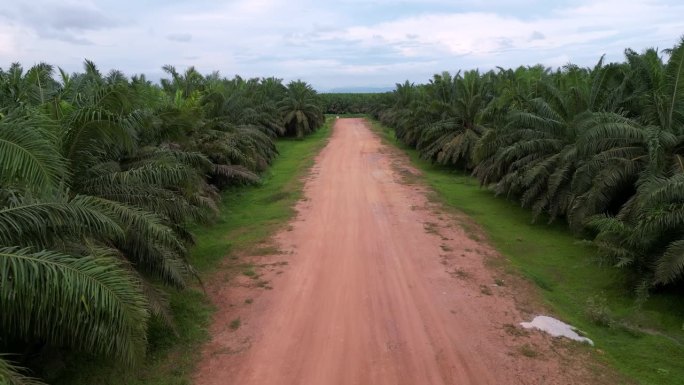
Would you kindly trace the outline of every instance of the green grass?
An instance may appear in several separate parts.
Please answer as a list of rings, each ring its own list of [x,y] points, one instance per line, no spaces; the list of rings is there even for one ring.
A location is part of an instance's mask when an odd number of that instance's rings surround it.
[[[293,204],[301,198],[303,181],[300,179],[313,163],[314,156],[322,149],[331,131],[331,119],[326,126],[303,140],[289,139],[282,139],[277,142],[280,155],[263,179],[263,183],[257,186],[249,186],[237,187],[224,192],[220,209],[220,214],[211,225],[194,229],[198,236],[198,246],[193,252],[191,263],[201,272],[205,272],[215,267],[217,262],[232,250],[250,251],[275,254],[279,250],[258,245],[265,240],[276,230],[294,215]]]
[[[375,128],[385,140],[405,151],[415,166],[422,170],[424,180],[436,193],[441,202],[468,215],[482,227],[490,241],[505,258],[502,268],[519,273],[539,287],[540,294],[551,312],[585,332],[605,354],[595,356],[611,365],[627,376],[645,384],[684,384],[684,349],[683,340],[684,302],[681,297],[673,294],[653,294],[639,309],[635,304],[632,287],[622,270],[600,265],[596,249],[574,237],[563,223],[548,225],[544,222],[532,225],[532,216],[529,211],[480,187],[476,179],[448,168],[435,166],[419,158],[418,153],[399,144],[391,131],[373,122]],[[602,297],[616,323],[626,327],[608,327],[592,322],[588,309],[596,296]],[[635,332],[635,328],[649,333]]]
[[[259,185],[236,187],[223,192],[219,215],[210,225],[194,227],[198,245],[193,249],[190,261],[203,277],[217,271],[220,262],[227,261],[220,272],[228,279],[237,274],[258,278],[253,266],[239,260],[239,255],[254,253],[279,253],[275,247],[262,245],[275,231],[281,228],[295,214],[293,206],[302,195],[303,177],[313,163],[313,158],[324,146],[331,132],[332,119],[328,119],[327,124],[318,131],[302,140],[290,139],[279,139],[277,144],[280,154]],[[171,291],[169,298],[176,325],[176,334],[159,322],[151,322],[149,334],[150,345],[148,355],[144,363],[135,368],[127,368],[104,359],[78,355],[70,357],[66,363],[56,363],[55,373],[59,372],[59,378],[49,378],[51,384],[60,385],[188,385],[203,343],[209,339],[208,330],[213,308],[205,294],[199,288],[190,288],[183,291]],[[238,318],[228,326],[236,330],[241,324]],[[258,281],[261,288],[270,289],[267,281]],[[52,369],[47,369],[48,378]]]
[[[529,344],[525,344],[518,348],[520,354],[521,354],[526,357],[531,358],[535,358],[539,356],[539,352],[535,349],[535,347]]]

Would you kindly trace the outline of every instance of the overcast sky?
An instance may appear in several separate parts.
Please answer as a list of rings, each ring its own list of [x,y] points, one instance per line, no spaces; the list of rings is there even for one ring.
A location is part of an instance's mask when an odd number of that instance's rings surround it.
[[[341,87],[385,87],[404,81],[425,82],[435,73],[448,70],[541,64],[557,66],[571,62],[584,66],[593,65],[603,53],[612,61],[621,60],[626,46],[639,51],[648,47],[671,48],[684,33],[684,3],[679,0],[630,1],[602,0],[570,1],[514,0],[336,0],[193,0],[34,0],[26,1],[0,0],[0,68],[17,61],[27,66],[43,61],[60,66],[70,72],[82,69],[83,58],[92,59],[104,72],[116,67],[128,74],[144,73],[153,80],[162,76],[161,65],[171,64],[181,69],[194,64],[203,74],[218,70],[225,76],[276,76],[287,80],[302,78],[321,90]]]

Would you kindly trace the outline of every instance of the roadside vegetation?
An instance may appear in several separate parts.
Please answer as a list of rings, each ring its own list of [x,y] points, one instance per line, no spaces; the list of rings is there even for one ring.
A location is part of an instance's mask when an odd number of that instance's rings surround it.
[[[244,262],[243,256],[264,252],[262,245],[275,232],[282,228],[295,214],[294,205],[300,199],[304,176],[312,164],[314,158],[326,143],[331,131],[333,120],[328,119],[326,124],[314,133],[301,140],[294,138],[277,138],[276,143],[279,155],[273,162],[270,168],[261,175],[260,183],[230,186],[222,191],[217,214],[209,222],[191,226],[191,230],[195,235],[196,243],[190,251],[189,261],[202,277],[218,273],[215,279],[228,280],[239,274],[257,274],[253,265]],[[175,325],[172,331],[163,323],[153,320],[148,329],[148,349],[145,361],[135,366],[112,362],[106,357],[87,355],[73,355],[51,385],[190,385],[195,365],[201,357],[202,344],[208,340],[211,317],[214,308],[200,285],[196,284],[184,290],[169,290],[168,297]],[[254,299],[247,299],[244,303],[251,304]]]
[[[602,57],[593,68],[583,68],[570,64],[553,71],[542,66],[437,74],[426,84],[401,83],[392,93],[365,96],[366,111],[391,131],[394,143],[405,149],[425,174],[425,178],[447,204],[465,212],[482,225],[495,245],[526,278],[535,283],[554,312],[578,326],[599,344],[600,356],[628,375],[646,384],[679,384],[684,377],[679,360],[684,354],[684,314],[681,310],[684,268],[684,39],[671,49],[636,52],[627,48],[623,62],[606,64]],[[343,105],[329,101],[328,106]]]
[[[425,178],[447,204],[468,214],[484,227],[493,243],[520,273],[537,285],[552,310],[587,333],[598,345],[601,357],[628,375],[644,384],[679,384],[684,376],[679,360],[684,353],[682,290],[684,266],[684,215],[684,173],[682,147],[684,135],[684,39],[673,48],[661,51],[650,49],[640,53],[627,49],[622,63],[605,63],[602,57],[591,69],[569,64],[555,71],[539,66],[485,72],[472,71],[436,74],[427,84],[398,83],[395,92],[367,98],[371,115],[391,130],[393,142],[407,150],[416,164],[425,172]]]
[[[605,63],[602,57],[593,68],[583,68],[570,64],[556,70],[537,66],[481,72],[475,71],[436,74],[427,84],[398,83],[394,92],[379,96],[367,95],[368,109],[375,118],[393,129],[400,143],[417,150],[423,160],[474,175],[481,186],[532,211],[534,221],[565,222],[578,237],[592,241],[599,248],[603,263],[618,267],[632,283],[627,293],[643,301],[652,293],[678,291],[684,279],[684,44],[683,40],[673,48],[661,51],[650,49],[640,53],[627,49],[622,63]]]
[[[684,281],[684,39],[670,50],[625,51],[625,61],[584,68],[569,64],[555,71],[541,66],[436,74],[427,84],[398,83],[395,92],[382,94],[317,94],[309,84],[298,80],[285,85],[277,78],[241,79],[164,66],[167,76],[157,85],[142,76],[127,76],[115,70],[105,74],[87,60],[83,72],[71,74],[42,63],[25,70],[18,63],[0,71],[0,384],[40,384],[33,376],[63,383],[100,382],[104,362],[116,373],[107,380],[116,383],[186,384],[212,309],[201,290],[203,274],[211,271],[231,251],[245,250],[257,244],[292,215],[291,206],[299,195],[298,178],[329,131],[323,114],[368,113],[388,127],[445,202],[468,213],[484,227],[499,250],[539,288],[553,310],[588,333],[605,350],[605,359],[641,382],[657,384],[681,383],[684,373],[678,361],[684,351],[684,315],[681,304]],[[254,272],[236,263],[236,275]]]
[[[684,354],[684,300],[677,290],[661,290],[653,293],[646,299],[637,301],[631,276],[603,262],[599,250],[593,243],[581,241],[560,221],[549,224],[539,221],[532,224],[533,214],[512,200],[503,199],[491,191],[481,187],[478,179],[461,170],[448,166],[436,164],[422,158],[418,151],[399,142],[390,128],[374,120],[373,126],[387,141],[405,151],[415,166],[421,170],[423,179],[436,193],[436,199],[445,205],[466,214],[482,227],[488,239],[505,259],[488,261],[497,269],[524,277],[537,287],[545,305],[558,317],[576,327],[596,343],[594,358],[613,366],[630,378],[643,384],[673,385],[681,383],[684,375],[681,359]]]
[[[387,99],[387,95],[382,93],[373,94],[353,93],[322,93],[320,96],[323,107],[326,113],[340,115],[338,114],[343,114],[347,115],[352,114],[369,114],[373,112],[373,107],[377,105],[381,102]]]
[[[103,357],[114,364],[129,368],[144,364],[162,336],[177,333],[177,311],[189,301],[203,302],[200,292],[177,302],[176,294],[201,283],[201,273],[193,264],[192,250],[197,241],[191,229],[224,217],[222,202],[238,186],[259,184],[278,154],[277,137],[301,138],[316,131],[325,123],[317,93],[301,80],[284,85],[279,79],[226,79],[215,73],[205,76],[190,68],[181,74],[170,66],[163,67],[169,76],[157,86],[140,75],[129,78],[116,70],[103,75],[92,62],[86,61],[83,73],[69,74],[42,63],[25,70],[18,63],[0,72],[0,296],[0,380],[13,385],[37,383],[27,376],[56,377],[69,368],[70,356]],[[199,318],[210,310],[202,309]]]

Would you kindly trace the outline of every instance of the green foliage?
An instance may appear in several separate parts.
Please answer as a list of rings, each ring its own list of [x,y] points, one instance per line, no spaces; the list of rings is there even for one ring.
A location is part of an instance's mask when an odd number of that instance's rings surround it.
[[[285,128],[285,133],[290,136],[294,136],[300,138],[315,131],[324,123],[325,119],[315,90],[305,82],[299,80],[290,82],[287,87],[286,97],[278,103],[278,110],[283,117]]]
[[[319,95],[323,105],[323,111],[327,114],[341,115],[356,114],[370,114],[374,112],[384,100],[388,99],[390,93],[323,93]]]
[[[425,182],[436,191],[438,199],[448,206],[465,213],[480,225],[492,244],[503,256],[489,261],[496,269],[521,275],[540,288],[539,292],[544,304],[551,312],[584,332],[602,352],[593,356],[596,360],[610,364],[639,383],[648,384],[679,384],[684,376],[681,358],[684,353],[684,331],[682,327],[684,298],[675,291],[658,291],[641,300],[629,285],[629,275],[608,265],[598,265],[599,251],[591,242],[579,242],[562,222],[548,224],[531,223],[533,213],[513,201],[497,198],[493,192],[479,187],[479,180],[449,166],[435,165],[423,160],[418,152],[399,143],[389,130],[384,132],[385,138],[406,151],[414,165],[421,170]],[[384,128],[374,122],[379,131]]]
[[[320,130],[303,140],[291,138],[282,138],[277,141],[279,156],[257,185],[243,185],[231,186],[221,193],[222,198],[218,205],[219,210],[209,223],[197,224],[192,228],[196,234],[196,245],[192,247],[188,259],[200,274],[214,271],[221,264],[221,274],[233,275],[242,274],[245,269],[245,263],[234,256],[251,253],[295,215],[294,205],[301,196],[302,178],[331,133],[331,119]],[[106,359],[78,356],[74,357],[67,371],[55,381],[55,385],[88,385],[92,384],[113,385],[151,385],[186,384],[190,383],[194,365],[200,357],[201,344],[207,341],[212,310],[208,300],[199,288],[190,288],[185,290],[169,292],[166,297],[177,333],[171,333],[164,320],[157,317],[151,317],[149,324],[149,345],[147,359],[143,366],[127,367],[110,363]]]
[[[14,109],[0,120],[0,162],[3,166],[0,182],[4,185],[21,184],[21,187],[35,186],[42,190],[55,188],[65,171],[64,160],[53,144],[56,140],[54,123],[37,111]]]
[[[284,86],[279,79],[224,79],[216,73],[204,77],[191,67],[180,75],[171,65],[163,68],[172,77],[155,86],[142,76],[127,77],[115,69],[104,76],[93,62],[85,60],[83,73],[68,74],[60,69],[58,78],[50,65],[39,64],[25,72],[18,63],[0,72],[0,267],[0,352],[15,353],[40,374],[41,365],[31,363],[54,349],[106,357],[129,367],[144,358],[150,325],[160,322],[171,333],[177,331],[167,292],[171,289],[184,289],[200,276],[188,259],[195,239],[189,227],[216,218],[222,191],[238,185],[260,183],[261,177],[278,154],[274,140],[277,136],[296,132],[299,137],[314,131],[323,123],[317,95],[309,85],[300,81]],[[0,360],[0,374],[14,383],[31,383],[10,361]]]
[[[143,354],[148,313],[145,298],[142,293],[139,281],[117,260],[106,255],[72,256],[56,252],[5,247],[0,249],[0,298],[5,309],[0,316],[3,339],[42,337],[53,343],[68,344],[80,349],[112,355],[128,362],[133,362]]]
[[[427,117],[416,145],[424,158],[433,160],[439,164],[447,164],[472,168],[472,161],[475,147],[485,130],[484,124],[484,115],[488,102],[486,84],[477,71],[468,71],[462,75],[458,73],[453,77],[447,72],[435,76],[426,87],[426,91],[431,102],[427,108]]]
[[[0,379],[3,385],[44,385],[43,383],[31,377],[27,376],[23,373],[24,371],[22,368],[18,367],[1,355],[0,356]]]
[[[426,85],[398,84],[388,103],[378,103],[374,116],[394,129],[397,138],[406,145],[417,149],[422,157],[434,163],[464,169],[477,177],[482,186],[519,203],[533,211],[533,218],[564,219],[577,234],[595,241],[607,261],[630,272],[635,287],[650,289],[661,286],[676,287],[684,276],[684,151],[684,37],[677,45],[661,54],[652,48],[640,54],[627,49],[625,62],[605,64],[602,57],[593,68],[582,68],[569,64],[555,71],[539,66],[479,73],[475,71],[437,74]],[[644,296],[649,290],[639,290]]]

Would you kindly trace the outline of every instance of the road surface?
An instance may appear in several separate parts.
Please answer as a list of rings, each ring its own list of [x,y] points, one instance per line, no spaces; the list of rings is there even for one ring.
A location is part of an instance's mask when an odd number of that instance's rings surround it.
[[[298,204],[298,217],[274,239],[282,253],[253,259],[263,266],[261,280],[268,280],[267,291],[245,276],[229,284],[218,279],[211,296],[219,308],[212,329],[212,340],[206,346],[195,379],[195,385],[346,385],[555,384],[589,383],[579,363],[558,356],[563,346],[538,333],[526,334],[515,326],[531,314],[522,314],[515,290],[497,279],[500,274],[486,266],[485,260],[497,256],[492,249],[459,225],[461,219],[440,212],[427,199],[424,187],[403,182],[413,171],[396,151],[383,144],[362,119],[338,119],[331,140],[318,157],[305,187],[305,199]],[[239,317],[242,325],[235,331],[230,322]]]

